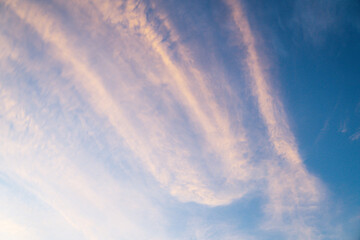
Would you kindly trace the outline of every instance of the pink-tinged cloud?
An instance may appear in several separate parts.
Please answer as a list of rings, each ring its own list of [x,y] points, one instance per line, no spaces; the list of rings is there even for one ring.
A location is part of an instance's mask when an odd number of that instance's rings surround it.
[[[290,232],[300,240],[302,235],[304,238],[309,239],[315,237],[315,232],[302,216],[306,211],[310,211],[319,203],[322,191],[317,179],[306,171],[299,154],[295,139],[290,129],[281,103],[274,94],[269,83],[269,77],[262,66],[261,57],[256,48],[256,40],[251,30],[250,25],[238,1],[234,0],[225,0],[226,3],[231,11],[231,16],[238,30],[238,38],[241,44],[245,45],[247,54],[245,61],[251,80],[253,96],[255,96],[262,118],[265,123],[270,141],[279,157],[279,161],[269,161],[267,165],[269,172],[268,181],[269,187],[268,191],[269,203],[266,210],[270,215],[270,221],[267,225],[285,225],[289,225],[292,229]],[[289,220],[284,220],[290,216]]]
[[[194,166],[189,157],[188,150],[181,145],[173,146],[168,145],[170,138],[169,131],[163,123],[166,119],[161,120],[162,116],[155,116],[138,114],[139,121],[145,126],[152,126],[144,132],[139,126],[134,124],[129,114],[111,95],[104,85],[104,78],[91,68],[80,52],[72,46],[73,41],[65,33],[62,28],[50,14],[46,14],[37,4],[29,4],[25,1],[9,1],[8,4],[18,16],[35,29],[44,41],[51,44],[52,56],[62,62],[65,70],[63,75],[74,80],[74,84],[79,92],[99,114],[105,116],[130,149],[143,161],[147,168],[162,185],[168,188],[171,193],[184,201],[194,201],[212,205],[226,204],[248,192],[246,185],[228,196],[229,192],[213,192],[210,181],[201,172],[194,170]],[[98,2],[94,1],[95,5],[103,16],[105,21],[110,21],[118,29],[118,33],[122,37],[122,29],[117,25],[125,21],[127,32],[126,39],[140,34],[140,43],[149,48],[157,63],[163,70],[157,73],[161,76],[160,84],[168,84],[169,93],[173,99],[169,101],[170,106],[174,101],[184,109],[194,129],[199,129],[203,144],[209,153],[215,153],[215,164],[221,167],[210,169],[211,174],[215,174],[222,178],[229,178],[229,187],[234,188],[232,181],[241,181],[245,183],[252,178],[252,167],[247,164],[247,157],[248,148],[244,132],[235,133],[231,130],[227,111],[222,109],[216,101],[211,90],[206,86],[204,78],[200,72],[189,64],[181,70],[171,58],[165,45],[161,43],[160,37],[146,20],[141,3],[135,7],[129,1],[126,6],[126,11],[122,12],[114,6],[110,7],[112,3]],[[126,94],[133,99],[132,105],[141,105],[143,101],[136,91],[131,93],[131,83],[127,81],[127,86],[121,78],[120,82],[116,88],[123,87],[123,95],[129,89]],[[154,86],[159,86],[159,79],[148,73],[147,79]],[[183,46],[180,52],[184,62],[191,62]],[[161,159],[167,159],[166,164],[161,163]],[[212,160],[208,161],[210,167]],[[148,135],[144,137],[146,131]]]
[[[354,141],[359,139],[360,137],[360,131],[356,132],[350,136],[350,140]]]

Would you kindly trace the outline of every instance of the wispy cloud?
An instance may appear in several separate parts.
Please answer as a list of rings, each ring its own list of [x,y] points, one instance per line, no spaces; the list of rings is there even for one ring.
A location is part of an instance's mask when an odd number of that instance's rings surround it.
[[[270,79],[263,67],[255,39],[241,5],[236,1],[225,1],[236,29],[232,34],[236,36],[239,44],[245,46],[246,54],[237,56],[239,60],[244,60],[256,109],[251,113],[241,108],[234,110],[229,107],[233,102],[237,107],[249,100],[237,94],[226,77],[216,80],[222,87],[214,86],[211,77],[196,59],[193,49],[181,40],[181,33],[159,2],[91,0],[65,2],[56,0],[46,3],[23,0],[10,0],[1,2],[0,63],[0,105],[1,149],[0,172],[35,198],[39,205],[51,207],[44,214],[58,214],[54,221],[62,221],[62,227],[78,233],[79,239],[152,239],[168,239],[170,228],[179,225],[167,214],[174,205],[182,207],[191,202],[208,207],[225,206],[250,194],[262,194],[267,201],[261,208],[266,213],[262,230],[274,229],[300,239],[318,237],[316,228],[311,219],[316,213],[324,191],[319,181],[306,170],[280,100],[271,88]],[[258,237],[243,233],[228,224],[214,224],[202,219],[194,220],[190,213],[188,225],[180,237],[202,239],[249,239]],[[28,229],[15,221],[8,220],[7,235],[15,228]],[[245,122],[259,118],[259,127]],[[218,60],[209,69],[222,63]],[[227,234],[221,234],[219,229],[226,230]]]
[[[269,203],[266,209],[270,219],[267,225],[273,227],[289,226],[291,230],[289,231],[293,236],[300,239],[305,238],[314,238],[316,233],[311,225],[306,224],[303,213],[313,209],[319,203],[321,195],[321,188],[317,180],[307,172],[303,164],[296,145],[295,139],[288,125],[287,120],[282,105],[272,91],[266,74],[262,65],[259,54],[256,48],[256,40],[253,35],[250,26],[242,9],[238,2],[233,0],[225,1],[231,10],[233,20],[238,30],[239,41],[246,46],[247,54],[245,61],[247,67],[251,78],[253,95],[256,97],[260,113],[266,125],[271,144],[272,144],[279,159],[271,161],[268,165],[268,191]]]
[[[347,125],[349,124],[347,122],[349,121],[345,120],[341,122],[339,127],[338,131],[342,133],[346,133],[348,130]]]
[[[20,4],[15,7],[15,2],[11,1],[14,10],[18,16],[32,26],[37,31],[44,41],[52,44],[53,56],[64,63],[65,74],[73,79],[76,87],[80,93],[84,94],[92,107],[100,114],[106,117],[119,134],[124,140],[126,145],[145,163],[150,171],[161,184],[170,187],[171,193],[187,201],[198,201],[213,205],[228,203],[234,198],[239,197],[246,188],[232,196],[216,198],[217,194],[211,191],[206,185],[211,184],[198,171],[194,171],[194,164],[189,162],[189,155],[187,147],[166,145],[174,137],[169,135],[170,129],[166,129],[164,116],[134,113],[124,108],[114,99],[106,88],[101,76],[90,67],[77,52],[71,45],[72,40],[62,32],[61,28],[52,17],[42,13],[38,7],[24,3],[23,9]],[[226,110],[221,110],[210,91],[205,84],[200,72],[193,67],[180,69],[171,58],[166,45],[161,43],[161,38],[146,20],[142,3],[136,4],[129,1],[126,5],[126,12],[119,12],[115,6],[111,7],[112,2],[106,3],[94,2],[104,17],[104,21],[110,21],[118,30],[120,36],[122,32],[117,25],[121,23],[121,18],[127,19],[125,29],[129,31],[127,38],[133,37],[140,33],[140,41],[150,48],[157,64],[164,67],[155,75],[162,76],[160,84],[166,85],[166,94],[171,94],[170,101],[163,99],[167,105],[180,105],[190,122],[190,127],[199,132],[204,139],[203,143],[208,152],[216,154],[214,161],[220,161],[221,168],[209,169],[214,174],[219,174],[225,177],[230,175],[230,179],[241,180],[247,180],[250,168],[242,166],[246,163],[247,147],[245,136],[240,130],[238,134],[233,134],[229,126]],[[133,91],[130,98],[132,106],[146,104],[140,93]],[[148,72],[143,76],[155,86],[159,86],[159,79],[154,80],[152,74]],[[119,80],[128,84],[117,84],[117,89],[122,86],[127,89],[133,84],[127,81]],[[185,56],[185,50],[181,49],[180,54],[185,62],[189,62],[189,56]],[[156,161],[157,159],[167,159],[168,166]],[[140,125],[146,126],[151,125],[151,129],[143,129]],[[139,122],[134,124],[135,117]],[[143,138],[145,132],[148,138]],[[130,56],[136,56],[136,52]],[[126,96],[130,94],[128,89]],[[152,109],[151,105],[146,107]]]
[[[318,1],[314,2],[305,0],[307,1],[294,1],[293,20],[297,27],[299,27],[305,39],[309,40],[314,43],[317,44],[323,43],[327,35],[331,33],[341,32],[343,27],[348,23],[347,13],[351,8],[352,2],[346,0],[324,1]]]
[[[360,137],[360,131],[358,131],[356,132],[349,137],[351,141],[354,141],[359,139]]]
[[[4,135],[1,139],[3,160],[1,166],[1,170],[18,184],[32,193],[42,202],[54,209],[65,219],[66,223],[89,239],[98,239],[104,236],[110,239],[121,236],[126,236],[136,239],[141,239],[146,236],[143,224],[141,230],[133,221],[143,221],[135,216],[141,214],[137,211],[150,211],[142,214],[150,216],[160,222],[162,221],[157,217],[156,208],[149,203],[143,195],[131,189],[131,187],[118,182],[100,165],[81,152],[81,146],[77,145],[78,154],[71,153],[64,145],[65,143],[53,139],[53,134],[44,131],[28,113],[6,92],[1,91],[2,111],[5,114],[2,119],[1,126],[4,131]],[[116,222],[122,225],[122,228],[112,230],[111,226],[107,226],[107,222]],[[46,125],[56,125],[51,118]],[[66,141],[71,144],[73,135]],[[130,197],[124,200],[123,195]]]

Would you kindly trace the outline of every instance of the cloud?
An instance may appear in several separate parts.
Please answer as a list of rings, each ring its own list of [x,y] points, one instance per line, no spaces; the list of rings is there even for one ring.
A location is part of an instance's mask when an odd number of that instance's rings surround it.
[[[144,239],[145,224],[139,229],[139,224],[133,222],[143,221],[144,217],[139,218],[140,215],[149,216],[157,222],[161,222],[155,207],[146,200],[143,195],[125,184],[117,181],[100,165],[89,156],[80,153],[82,145],[77,145],[78,154],[69,153],[64,146],[65,142],[59,142],[51,137],[51,133],[44,132],[41,127],[37,125],[35,119],[25,112],[20,105],[5,92],[1,91],[2,102],[7,104],[2,105],[3,116],[1,126],[5,135],[1,139],[2,153],[1,171],[6,173],[17,184],[28,190],[42,202],[54,209],[70,226],[81,233],[88,239],[98,239],[104,236],[110,239],[122,236],[127,236],[134,239]],[[123,226],[118,229],[113,229],[109,222],[116,222]],[[56,122],[47,122],[55,128]],[[71,144],[73,135],[66,142]],[[129,197],[124,200],[124,195]]]
[[[245,61],[251,79],[253,95],[255,96],[259,107],[259,111],[266,126],[268,135],[276,153],[280,158],[276,161],[272,160],[267,167],[269,172],[268,179],[268,191],[269,203],[265,211],[269,214],[270,220],[268,226],[279,224],[280,225],[290,226],[292,234],[299,239],[306,238],[314,238],[315,233],[313,228],[305,223],[305,216],[301,216],[305,212],[312,209],[318,205],[321,197],[321,188],[317,179],[308,173],[303,164],[296,145],[294,137],[288,125],[287,120],[282,105],[272,91],[270,85],[267,80],[268,76],[264,72],[259,54],[256,48],[256,40],[253,35],[249,24],[241,7],[237,1],[230,0],[225,1],[231,10],[231,16],[238,30],[238,37],[240,42],[245,45],[247,54]]]
[[[356,132],[349,137],[351,141],[354,141],[359,139],[360,137],[360,131]]]
[[[18,224],[8,219],[1,219],[0,222],[0,236],[5,239],[5,238],[9,239],[14,237],[19,238],[35,239],[34,234],[26,227]]]
[[[347,124],[348,120],[343,121],[341,122],[339,127],[338,132],[345,133],[348,131]]]
[[[191,46],[181,41],[181,33],[165,10],[157,5],[161,2],[123,1],[55,1],[43,4],[36,1],[13,0],[3,1],[0,38],[1,47],[0,66],[2,72],[0,76],[0,128],[5,133],[0,139],[2,160],[0,171],[39,201],[39,205],[47,205],[60,216],[55,219],[62,219],[62,225],[86,239],[150,239],[168,239],[169,227],[178,227],[176,221],[166,214],[167,209],[178,205],[185,206],[191,202],[206,207],[206,212],[221,206],[230,206],[246,196],[260,194],[267,201],[261,206],[265,214],[261,231],[276,229],[298,239],[318,237],[315,223],[311,220],[317,213],[324,189],[317,179],[306,170],[280,100],[271,88],[270,78],[264,69],[254,36],[241,5],[236,1],[225,1],[236,30],[230,34],[235,36],[240,46],[245,48],[245,54],[233,56],[244,61],[250,84],[251,100],[239,94],[223,73],[224,79],[217,79],[206,72],[213,68],[228,71],[217,66],[223,64],[219,59],[206,69],[199,63]],[[201,219],[180,234],[200,239],[249,239],[249,234],[242,233],[227,224],[213,224]],[[245,105],[249,102],[255,106],[254,110],[248,111]],[[230,106],[245,106],[235,109]],[[220,234],[226,230],[230,234]],[[214,85],[221,83],[221,88]]]
[[[322,0],[318,1],[310,1],[307,0],[303,1],[295,1],[293,13],[293,21],[300,30],[304,38],[315,44],[320,44],[325,41],[327,36],[335,34],[344,33],[344,29],[350,27],[348,26],[357,28],[358,14],[356,13],[358,6],[355,2],[347,0],[342,0],[326,1]]]
[[[27,7],[22,8],[20,4],[15,7],[15,1],[8,4],[13,7],[16,14],[35,29],[44,41],[52,44],[52,56],[64,63],[63,75],[73,79],[77,89],[89,102],[96,112],[106,117],[122,138],[127,146],[145,163],[150,171],[161,184],[170,187],[170,192],[186,201],[196,201],[214,205],[228,203],[233,199],[241,196],[246,191],[245,184],[242,191],[232,196],[221,196],[211,191],[206,185],[210,184],[206,178],[193,171],[194,166],[190,161],[187,150],[180,146],[170,146],[166,145],[173,136],[169,136],[170,129],[164,129],[164,124],[159,125],[159,122],[168,121],[159,116],[137,113],[129,118],[128,112],[119,105],[106,88],[100,75],[92,69],[86,61],[79,61],[84,58],[71,45],[74,40],[69,39],[54,20],[34,4],[27,6],[27,2],[21,3]],[[247,180],[250,168],[245,166],[247,151],[246,140],[244,134],[233,134],[229,126],[229,122],[226,118],[227,112],[222,110],[215,101],[211,91],[207,89],[200,72],[193,68],[180,69],[172,60],[165,46],[160,42],[161,38],[145,19],[142,4],[134,6],[129,0],[127,7],[126,28],[131,38],[141,33],[140,40],[150,48],[164,71],[157,73],[164,76],[161,84],[165,84],[169,92],[174,98],[168,104],[180,104],[190,122],[190,127],[199,132],[204,139],[201,144],[216,155],[217,161],[223,161],[220,170],[224,173],[216,173],[237,180]],[[117,7],[109,7],[113,3],[94,2],[105,19],[115,25],[121,23],[123,14],[117,11]],[[136,92],[131,92],[132,105],[143,105],[144,99]],[[165,166],[155,159],[168,159],[169,166]],[[141,137],[146,130],[151,143]],[[146,73],[147,81],[154,81],[151,73]],[[151,129],[141,129],[140,125],[152,125]],[[136,126],[133,122],[133,118],[141,118]],[[188,55],[183,57],[183,61],[190,62]],[[181,50],[179,55],[185,55],[186,50]],[[220,171],[216,167],[208,171]],[[159,85],[158,81],[149,83]],[[122,84],[118,84],[115,88],[120,88]],[[135,56],[138,54],[133,52],[131,56]],[[123,85],[123,87],[129,89],[129,86]],[[162,151],[162,149],[169,149],[169,151]],[[132,85],[128,81],[126,85]],[[128,90],[127,95],[131,94]],[[119,34],[123,33],[119,30]]]

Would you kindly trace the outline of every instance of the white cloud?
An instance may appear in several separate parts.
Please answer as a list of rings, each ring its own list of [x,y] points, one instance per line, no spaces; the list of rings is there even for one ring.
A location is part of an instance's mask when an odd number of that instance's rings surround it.
[[[240,5],[235,1],[226,1],[237,29],[235,33],[240,43],[245,45],[247,56],[238,56],[245,61],[250,77],[253,99],[257,104],[259,116],[267,131],[246,127],[243,120],[250,117],[245,110],[240,109],[235,113],[228,108],[229,102],[242,103],[242,96],[236,97],[236,90],[232,91],[227,79],[221,79],[222,89],[209,84],[209,77],[196,61],[191,48],[179,40],[181,33],[177,31],[170,18],[152,2],[149,7],[142,2],[128,1],[119,4],[114,1],[55,1],[72,18],[70,25],[55,8],[32,1],[12,0],[4,2],[8,9],[2,20],[0,67],[4,72],[1,76],[0,128],[5,133],[0,139],[3,160],[0,170],[60,215],[66,224],[88,239],[149,239],[149,234],[156,239],[166,239],[166,227],[172,220],[163,214],[165,206],[158,206],[174,197],[182,203],[193,202],[211,207],[230,204],[250,192],[261,192],[269,202],[263,207],[267,221],[262,229],[276,229],[292,235],[314,238],[316,230],[307,223],[315,213],[322,196],[322,188],[316,178],[308,173],[303,163],[280,101],[274,95],[262,65],[254,37]],[[221,235],[221,239],[250,239],[227,225],[216,226],[204,224],[189,226],[185,235],[201,239],[217,239],[221,231],[227,229],[232,233]],[[146,12],[151,7],[160,27],[146,17]],[[260,146],[267,156],[257,159]],[[5,28],[11,22],[18,27],[11,30]],[[252,145],[252,142],[265,142],[266,146]],[[25,44],[22,39],[31,35]],[[4,35],[4,29],[12,33]],[[176,42],[175,48],[169,46]]]

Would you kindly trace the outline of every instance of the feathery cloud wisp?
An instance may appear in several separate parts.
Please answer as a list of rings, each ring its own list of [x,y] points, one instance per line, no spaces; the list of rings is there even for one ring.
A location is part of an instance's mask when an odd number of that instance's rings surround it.
[[[247,50],[247,54],[245,61],[251,78],[253,95],[256,97],[259,108],[259,111],[266,126],[268,135],[271,143],[280,158],[280,162],[274,161],[268,164],[269,173],[268,177],[269,191],[269,205],[267,208],[272,220],[287,225],[283,220],[283,216],[288,215],[301,215],[305,208],[311,209],[315,205],[319,203],[320,197],[320,186],[316,179],[307,172],[303,164],[298,152],[294,137],[288,125],[284,111],[280,102],[272,93],[270,85],[266,80],[266,76],[261,64],[260,58],[256,48],[256,41],[242,9],[237,1],[233,0],[227,0],[226,3],[232,10],[232,17],[236,26],[238,29],[239,39],[245,46]],[[299,224],[290,220],[293,230],[297,229],[295,236],[313,237],[311,227],[302,222],[301,224],[308,229],[301,228]],[[280,167],[281,162],[286,162]]]
[[[176,205],[191,202],[208,206],[226,206],[248,194],[260,192],[268,201],[264,206],[268,227],[303,237],[313,237],[315,233],[306,222],[308,216],[312,216],[321,196],[321,187],[316,179],[305,169],[280,101],[273,93],[261,63],[255,40],[242,8],[237,1],[225,1],[237,30],[233,33],[246,48],[246,56],[236,56],[245,61],[250,77],[252,97],[258,110],[255,117],[241,107],[236,113],[229,108],[230,102],[246,105],[242,96],[234,97],[236,92],[228,79],[216,80],[222,84],[222,89],[212,85],[209,76],[197,60],[192,47],[181,40],[181,31],[155,0],[148,3],[128,0],[123,2],[90,0],[66,2],[55,0],[44,5],[36,1],[13,0],[2,1],[1,54],[1,120],[0,125],[6,134],[1,137],[2,157],[1,171],[37,198],[44,205],[48,205],[65,220],[63,225],[79,232],[86,239],[116,238],[143,239],[150,235],[167,239],[166,221],[173,222],[159,202],[169,204],[176,199]],[[220,235],[197,229],[186,233],[197,238],[216,238]],[[249,118],[258,118],[264,129],[244,124]],[[259,147],[255,141],[265,142],[262,159],[258,157]],[[230,238],[248,235],[235,233],[222,236]],[[159,224],[152,230],[154,221]],[[152,18],[147,17],[151,9]]]

